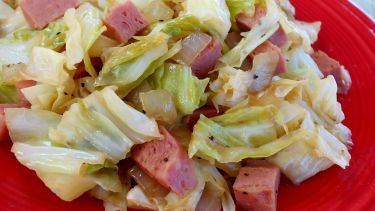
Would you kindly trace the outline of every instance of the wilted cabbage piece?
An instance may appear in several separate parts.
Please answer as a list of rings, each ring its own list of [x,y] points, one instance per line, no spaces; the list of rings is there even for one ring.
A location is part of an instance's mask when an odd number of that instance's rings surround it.
[[[297,46],[301,46],[304,50],[306,52],[312,52],[313,50],[311,46],[317,39],[320,28],[321,23],[319,22],[308,23],[294,20],[294,17],[293,19],[289,19],[285,13],[280,13],[280,24],[283,29],[288,35],[291,39],[292,43]]]
[[[227,6],[225,0],[186,0],[185,4],[185,9],[184,14],[188,15],[192,15],[198,18],[203,24],[207,26],[217,33],[222,40],[224,40],[228,33],[230,29],[231,25],[230,18],[230,14]]]
[[[167,21],[166,22],[157,24],[153,29],[151,33],[155,33],[161,31],[173,37],[183,37],[187,36],[193,32],[200,31],[204,32],[208,31],[208,28],[196,17],[192,15],[187,15],[185,16],[181,16],[171,20]]]
[[[241,67],[243,62],[249,54],[251,52],[258,46],[269,38],[277,30],[279,26],[278,22],[280,18],[280,10],[275,1],[273,0],[265,0],[267,12],[266,16],[262,17],[259,22],[261,23],[254,26],[249,32],[243,33],[244,38],[233,48],[226,53],[220,60],[224,63],[232,67]]]
[[[105,160],[106,156],[104,153],[92,151],[85,150],[85,151],[66,148],[62,147],[48,146],[36,146],[28,144],[22,143],[13,143],[12,151],[15,155],[18,161],[29,168],[36,171],[48,172],[53,173],[59,173],[71,175],[75,175],[79,176],[84,174],[88,164],[103,164]]]
[[[214,93],[214,97],[213,95],[212,101],[216,107],[220,105],[231,107],[233,107],[247,98],[251,83],[253,82],[253,75],[251,72],[233,68],[229,66],[224,67],[219,69],[218,72],[219,73],[218,78],[214,81],[210,83],[209,87]]]
[[[29,40],[25,41],[14,39],[8,39],[6,38],[0,39],[0,66],[7,64],[15,64],[22,63],[26,64],[29,60],[29,55],[33,47],[38,45],[40,42],[38,37],[36,37]]]
[[[29,60],[29,56],[34,46],[39,46],[56,50],[59,50],[65,43],[65,27],[64,23],[60,21],[56,21],[48,25],[48,27],[42,30],[33,30],[26,27],[15,28],[8,36],[0,39],[0,66],[4,64],[16,64],[21,63],[26,64]],[[7,25],[0,24],[2,27]]]
[[[167,63],[164,67],[157,70],[152,77],[152,81],[156,89],[164,89],[170,92],[173,96],[174,103],[179,113],[183,115],[192,114],[194,110],[205,104],[207,97],[205,93],[205,89],[208,84],[209,79],[200,80],[195,76],[194,76],[190,67],[182,65],[172,64]]]
[[[173,47],[168,50],[167,41],[168,43],[169,36],[163,33],[155,33],[157,34],[143,37],[138,37],[139,41],[125,46],[113,49],[113,50],[105,61],[103,68],[95,82],[96,86],[114,85],[120,88],[116,92],[121,96],[126,96],[129,92],[140,84],[168,59],[175,55],[181,48],[180,42],[176,43]]]
[[[305,79],[314,79],[323,78],[323,75],[314,61],[309,54],[308,54],[300,47],[298,48],[294,48],[287,52],[288,61],[287,64],[287,72],[283,74],[282,73],[282,77],[296,80]]]
[[[272,157],[266,159],[275,165],[279,166],[282,171],[293,183],[297,184],[313,176],[319,172],[325,170],[335,164],[336,164],[343,168],[349,165],[350,155],[346,146],[342,143],[322,126],[315,126],[309,115],[304,122],[303,128],[308,128],[314,131],[314,136],[309,139],[295,143],[284,149]]]
[[[50,190],[63,200],[67,201],[71,201],[77,198],[83,194],[87,191],[95,187],[96,183],[91,179],[86,177],[80,176],[74,176],[65,174],[53,173],[47,173],[40,171],[36,174]]]
[[[331,122],[339,123],[343,121],[345,117],[343,112],[341,108],[341,104],[337,100],[337,85],[333,76],[329,75],[327,78],[319,80],[311,80],[310,84],[306,85],[305,89],[308,100],[307,100],[313,109],[320,117],[326,121]]]
[[[222,163],[234,162],[238,162],[245,158],[251,157],[256,158],[267,157],[275,154],[286,147],[295,142],[304,139],[309,139],[313,133],[304,129],[296,129],[306,114],[302,112],[298,115],[290,115],[287,119],[282,109],[271,105],[259,107],[255,106],[250,106],[245,102],[234,107],[222,115],[209,119],[201,115],[200,119],[195,126],[189,148],[189,156],[191,157],[196,154],[209,160],[215,160]],[[295,111],[293,109],[289,109],[290,113]],[[293,105],[284,105],[288,107]]]
[[[252,16],[254,15],[255,11],[255,5],[256,1],[254,0],[226,0],[226,3],[230,12],[230,19],[233,25],[237,24],[235,18],[238,14],[243,13],[251,17]]]
[[[200,175],[198,175],[198,179],[205,181],[205,187],[203,195],[210,196],[206,200],[209,202],[216,200],[214,199],[219,199],[219,202],[223,211],[228,211],[235,210],[235,204],[230,192],[227,182],[222,175],[217,169],[216,167],[205,161],[199,161],[195,161],[196,168],[200,170]],[[203,203],[201,198],[198,204]],[[217,205],[210,205],[215,207],[219,205]],[[203,206],[204,209],[207,206]]]
[[[20,29],[14,32],[13,33],[14,38],[18,40],[22,40],[26,41],[35,37],[39,37],[39,46],[49,48],[58,51],[65,45],[65,33],[67,29],[65,23],[62,21],[57,21],[50,23],[45,29],[41,30],[24,29]]]
[[[5,110],[6,121],[10,136],[13,142],[18,142],[22,143],[34,141],[39,142],[37,141],[49,140],[48,136],[49,128],[55,128],[59,123],[61,119],[61,115],[48,111],[36,109],[32,110],[24,108],[10,108]]]
[[[146,142],[160,137],[157,125],[155,121],[147,117],[143,114],[124,103],[115,93],[111,88],[106,88],[99,92],[95,92],[79,102],[72,105],[68,111],[64,113],[61,122],[55,130],[51,131],[51,138],[67,146],[75,148],[82,148],[106,152],[110,159],[116,162],[125,158],[132,145]]]
[[[12,151],[21,163],[31,169],[36,171],[38,175],[49,188],[61,198],[65,200],[73,200],[86,191],[97,185],[104,191],[100,197],[110,206],[120,206],[125,199],[126,190],[118,177],[116,163],[120,160],[125,158],[132,145],[143,143],[150,140],[160,138],[158,127],[155,121],[125,104],[115,93],[112,88],[107,88],[96,92],[72,105],[62,116],[49,111],[43,110],[19,108],[5,110],[6,119],[13,142]],[[80,181],[80,184],[71,185],[61,186],[66,181],[74,181]]]
[[[24,88],[21,90],[26,99],[30,102],[32,109],[42,109],[52,111],[61,114],[66,111],[71,104],[72,97],[71,89],[64,86],[54,86],[46,84],[41,84],[30,87]]]
[[[85,70],[92,76],[96,78],[97,74],[91,63],[89,55],[89,50],[96,40],[106,29],[102,22],[102,15],[100,11],[96,8],[90,4],[86,3],[81,5],[78,9],[71,9],[67,10],[64,16],[64,21],[67,25],[68,29],[66,37],[66,47],[67,65],[69,69],[75,69],[74,65],[81,62],[83,59],[85,66]]]
[[[5,37],[12,33],[13,32],[19,29],[25,28],[29,28],[28,24],[26,20],[20,7],[16,9],[11,11],[6,5],[2,4],[1,8],[0,9],[2,12],[0,16],[0,23],[1,21],[0,28],[0,37]],[[7,7],[7,9],[3,8]]]
[[[34,47],[32,51],[30,56],[30,60],[25,71],[21,74],[24,78],[28,80],[32,80],[55,86],[65,84],[69,79],[69,74],[64,70],[64,65],[66,61],[66,57],[62,54],[54,51],[50,49],[41,47]]]

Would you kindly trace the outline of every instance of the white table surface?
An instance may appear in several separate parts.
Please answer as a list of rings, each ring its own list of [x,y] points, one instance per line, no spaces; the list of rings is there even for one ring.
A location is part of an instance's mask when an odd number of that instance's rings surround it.
[[[366,14],[375,22],[375,0],[350,0],[351,2],[359,8]]]

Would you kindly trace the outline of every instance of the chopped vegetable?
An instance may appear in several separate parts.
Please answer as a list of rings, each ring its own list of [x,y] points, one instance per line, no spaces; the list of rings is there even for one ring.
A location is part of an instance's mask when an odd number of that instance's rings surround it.
[[[206,102],[207,96],[205,93],[205,89],[208,83],[208,79],[200,80],[192,74],[191,68],[187,66],[171,64],[166,64],[164,68],[160,68],[155,74],[154,79],[157,82],[161,84],[156,88],[164,89],[170,92],[173,96],[174,102],[177,109],[180,114],[185,115],[192,114],[194,110],[198,108]]]
[[[351,158],[349,150],[353,144],[350,129],[343,124],[345,116],[336,95],[348,93],[352,81],[348,71],[336,61],[321,51],[314,51],[312,44],[317,41],[321,22],[303,22],[295,18],[295,9],[288,0],[69,0],[62,1],[44,0],[7,0],[0,3],[0,141],[12,141],[11,151],[20,163],[34,172],[49,189],[64,201],[71,201],[86,193],[102,201],[105,211],[125,211],[129,208],[172,211],[178,210],[217,211],[233,211],[237,209],[264,210],[276,210],[278,186],[280,171],[296,185],[334,165],[346,168]]]

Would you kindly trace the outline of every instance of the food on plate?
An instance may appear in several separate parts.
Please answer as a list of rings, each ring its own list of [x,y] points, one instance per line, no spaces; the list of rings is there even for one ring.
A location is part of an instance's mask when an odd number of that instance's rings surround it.
[[[337,61],[322,51],[314,49],[312,45],[318,38],[321,22],[308,23],[294,19],[295,9],[288,0],[115,0],[111,1],[93,0],[25,0],[21,1],[0,1],[0,141],[13,141],[11,151],[22,165],[34,171],[47,187],[62,200],[71,201],[86,193],[103,201],[105,210],[124,210],[128,207],[153,210],[277,210],[277,191],[282,173],[294,184],[299,184],[334,165],[346,168],[350,162],[351,132],[342,122],[345,118],[336,94],[348,94],[352,82],[349,72]]]

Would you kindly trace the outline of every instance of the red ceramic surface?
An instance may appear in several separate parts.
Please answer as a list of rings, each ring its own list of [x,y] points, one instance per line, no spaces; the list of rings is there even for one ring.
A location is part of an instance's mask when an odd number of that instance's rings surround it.
[[[335,167],[319,174],[298,186],[294,186],[284,178],[280,187],[278,203],[278,210],[285,211],[368,211],[375,210],[375,65],[375,24],[346,0],[293,0],[297,10],[297,17],[302,20],[311,21],[321,20],[323,24],[318,43],[314,47],[323,50],[346,66],[350,72],[353,80],[353,86],[348,96],[340,97],[346,116],[345,122],[352,130],[353,134],[354,146],[351,151],[352,159],[349,167],[345,170]],[[61,200],[48,190],[36,176],[33,172],[20,165],[10,152],[10,143],[0,143],[0,211],[103,211],[102,203],[87,196],[69,203]]]

